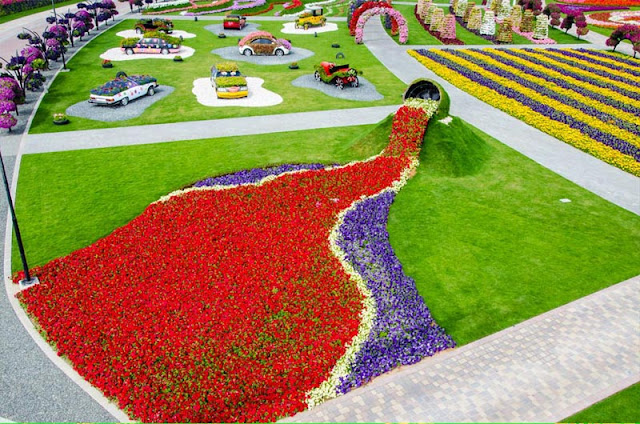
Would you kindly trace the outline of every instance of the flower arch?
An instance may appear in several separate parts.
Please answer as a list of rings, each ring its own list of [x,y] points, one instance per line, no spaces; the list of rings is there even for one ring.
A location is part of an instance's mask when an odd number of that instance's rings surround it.
[[[354,11],[351,16],[348,22],[351,37],[355,35],[356,28],[359,17],[367,10],[371,9],[375,7],[392,8],[391,4],[383,0],[384,1],[367,1],[358,6]],[[397,23],[395,26],[397,27]]]
[[[359,18],[356,25],[355,36],[355,41],[357,44],[361,44],[363,35],[364,27],[366,23],[372,16],[381,15],[388,15],[397,22],[399,31],[399,43],[404,44],[408,41],[408,29],[407,22],[403,15],[398,11],[392,8],[376,7],[364,11]]]

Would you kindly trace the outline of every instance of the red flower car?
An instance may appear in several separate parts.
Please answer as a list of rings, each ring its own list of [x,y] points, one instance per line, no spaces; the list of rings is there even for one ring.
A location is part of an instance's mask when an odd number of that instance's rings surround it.
[[[239,15],[226,15],[223,21],[223,29],[235,29],[242,30],[246,25],[246,17]]]

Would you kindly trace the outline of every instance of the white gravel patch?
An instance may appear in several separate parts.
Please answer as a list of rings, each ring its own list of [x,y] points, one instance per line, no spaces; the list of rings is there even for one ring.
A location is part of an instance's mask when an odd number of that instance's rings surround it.
[[[181,56],[183,59],[194,55],[195,49],[186,46],[182,46],[180,52],[173,54],[161,55],[163,54],[145,54],[141,53],[130,55],[127,54],[119,48],[113,48],[100,55],[100,58],[113,61],[120,61],[144,59],[172,59],[176,56]]]
[[[219,99],[216,94],[212,86],[209,78],[201,78],[194,80],[192,92],[196,95],[198,102],[205,106],[220,107],[230,106],[257,107],[273,106],[281,103],[283,100],[281,96],[262,87],[264,80],[260,78],[252,77],[246,77],[249,92],[248,97],[236,99]]]
[[[167,34],[176,38],[182,37],[183,39],[194,38],[196,37],[196,35],[185,31],[179,30],[174,30],[171,34]],[[121,37],[128,38],[142,38],[142,34],[138,34],[135,30],[125,30],[117,33],[116,35]]]
[[[327,22],[324,26],[310,27],[307,31],[303,28],[295,29],[295,22],[290,22],[283,24],[283,28],[280,32],[287,34],[305,34],[312,35],[315,33],[321,33],[334,31],[338,31],[338,25],[334,23]]]

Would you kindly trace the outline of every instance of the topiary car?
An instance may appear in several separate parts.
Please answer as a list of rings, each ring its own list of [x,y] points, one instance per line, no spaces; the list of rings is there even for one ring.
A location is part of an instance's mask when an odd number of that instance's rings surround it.
[[[249,34],[240,40],[238,44],[240,53],[246,56],[257,55],[271,55],[282,56],[290,53],[292,48],[291,44],[288,40],[282,39],[276,39],[271,33],[264,31],[256,31]]]
[[[235,14],[225,15],[223,22],[223,29],[235,29],[242,30],[246,25],[246,17],[239,15]]]
[[[119,104],[125,106],[132,100],[145,95],[153,96],[158,85],[156,78],[146,75],[136,75],[128,76],[123,72],[118,72],[115,79],[107,82],[101,86],[91,90],[90,93],[89,103],[95,103],[101,105],[112,105]]]
[[[323,7],[311,7],[300,14],[296,20],[295,24],[295,28],[303,28],[307,31],[310,27],[323,26],[326,24],[326,19],[323,15]]]
[[[343,89],[346,84],[350,85],[353,87],[359,87],[358,72],[355,68],[350,68],[348,64],[342,65],[337,65],[334,63],[324,61],[317,65],[316,64],[314,76],[317,81],[321,81],[328,84],[335,84],[339,89]]]
[[[155,18],[153,19],[141,19],[136,22],[134,28],[138,34],[142,34],[151,31],[161,31],[167,33],[172,33],[174,27],[173,22],[169,19]]]
[[[211,84],[215,91],[218,98],[238,98],[247,97],[249,93],[246,79],[240,72],[236,63],[234,62],[223,62],[213,66],[211,70]]]

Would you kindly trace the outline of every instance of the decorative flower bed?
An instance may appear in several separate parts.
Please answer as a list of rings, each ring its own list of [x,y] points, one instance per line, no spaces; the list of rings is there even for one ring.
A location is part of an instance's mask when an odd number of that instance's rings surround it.
[[[446,45],[463,45],[464,42],[456,38],[453,39],[441,37],[441,33],[438,31],[434,31],[430,29],[430,24],[425,23],[421,16],[417,12],[417,5],[414,9],[414,15],[418,21],[423,27],[427,31],[433,36],[437,38],[441,42]],[[495,37],[492,37],[492,41],[495,40]],[[489,39],[483,35],[480,36]]]
[[[112,96],[116,94],[138,85],[142,85],[157,81],[157,79],[148,75],[132,75],[127,77],[118,77],[94,89],[90,90],[91,94],[103,96]]]
[[[606,6],[640,6],[640,0],[561,0],[565,3],[583,5]]]
[[[637,89],[637,69],[623,61],[618,61],[612,56],[604,62],[587,50],[558,49],[490,50],[433,50],[411,51],[412,55],[434,72],[478,98],[574,146],[635,175],[640,175],[640,93]]]
[[[42,283],[18,294],[27,310],[56,347],[86,379],[116,401],[132,418],[144,421],[200,422],[272,421],[344,392],[399,364],[411,363],[454,344],[433,321],[411,281],[403,275],[382,229],[394,192],[399,190],[413,172],[428,119],[438,106],[431,102],[409,102],[395,114],[388,148],[372,159],[343,166],[289,165],[206,179],[152,203],[139,217],[93,244],[33,270]]]
[[[595,13],[587,15],[586,16],[587,23],[597,26],[607,28],[617,28],[622,24],[626,23],[631,24],[640,25],[640,11],[629,11],[625,12],[613,12]]]

